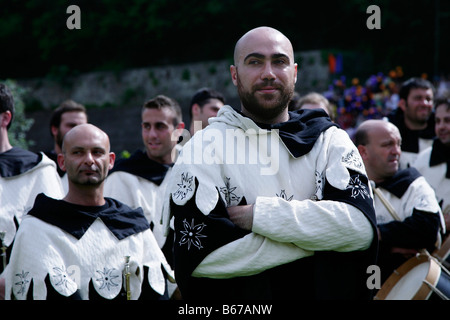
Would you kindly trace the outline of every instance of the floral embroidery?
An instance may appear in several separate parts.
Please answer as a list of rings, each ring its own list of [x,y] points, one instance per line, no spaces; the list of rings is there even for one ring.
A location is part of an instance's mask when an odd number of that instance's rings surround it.
[[[203,223],[196,225],[194,225],[194,220],[193,218],[190,226],[186,220],[186,218],[183,222],[183,223],[185,230],[186,231],[180,231],[183,235],[180,240],[179,243],[180,246],[187,243],[189,251],[191,244],[192,244],[199,249],[203,248],[199,239],[199,238],[206,237],[208,236],[204,235],[203,235],[199,232],[202,232],[203,228],[207,225]]]
[[[324,187],[325,183],[325,179],[323,175],[317,171],[315,171],[315,186],[316,184],[315,191],[315,198],[317,199],[321,199],[322,197]]]
[[[114,282],[115,279],[119,277],[119,275],[116,275],[112,273],[117,269],[113,268],[111,269],[103,268],[103,271],[97,270],[96,272],[101,276],[95,280],[100,283],[100,285],[99,290],[103,290],[105,287],[109,292],[111,287],[116,287],[120,284]]]
[[[64,267],[61,268],[57,267],[53,267],[53,270],[55,273],[52,277],[55,281],[54,285],[59,286],[63,286],[66,288],[68,288],[68,282],[70,278],[67,272]]]
[[[222,192],[224,194],[227,205],[228,206],[230,206],[232,201],[234,201],[239,202],[240,198],[240,197],[233,193],[236,189],[238,187],[231,187],[230,184],[230,178],[226,177],[227,182],[226,180],[225,187],[220,187],[220,192]]]
[[[367,197],[370,198],[369,192],[367,190],[366,186],[362,184],[362,183],[359,178],[359,176],[354,177],[356,178],[350,178],[350,180],[349,184],[346,189],[352,189],[351,192],[352,192],[351,197],[355,198],[361,195],[364,200],[366,196]]]
[[[287,195],[284,189],[282,189],[280,194],[277,194],[275,195],[287,201],[291,201],[293,199],[293,195],[289,197]]]
[[[15,276],[19,278],[19,281],[15,282],[14,284],[17,286],[19,286],[19,291],[18,289],[17,294],[23,295],[25,294],[27,285],[30,281],[28,278],[29,272],[25,272],[23,269],[22,272],[18,274],[15,274]]]
[[[357,155],[356,154],[355,150],[352,150],[346,155],[342,157],[342,162],[350,166],[352,166],[356,168],[360,168],[362,167],[362,163],[361,158]]]
[[[174,197],[178,199],[180,196],[182,201],[186,197],[188,193],[193,191],[193,185],[192,187],[193,180],[193,176],[189,177],[189,173],[182,173],[181,179],[181,183],[176,185],[178,185],[179,189],[174,193]]]

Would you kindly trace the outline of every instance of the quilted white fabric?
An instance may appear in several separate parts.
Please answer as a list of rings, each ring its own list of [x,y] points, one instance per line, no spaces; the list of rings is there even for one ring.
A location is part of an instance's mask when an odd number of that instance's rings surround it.
[[[36,197],[39,193],[43,193],[50,197],[57,199],[61,199],[65,196],[59,175],[57,173],[55,163],[43,154],[42,161],[36,166],[30,170],[17,176],[5,178],[0,177],[0,231],[6,231],[5,243],[8,247],[12,242],[16,233],[16,228],[14,222],[14,216],[20,224],[23,217],[32,207]]]
[[[219,112],[218,117],[211,120],[207,130],[200,131],[184,146],[171,175],[170,190],[174,203],[184,205],[194,196],[195,180],[199,181],[195,202],[200,211],[207,216],[215,206],[220,196],[227,206],[237,206],[244,196],[247,203],[254,204],[253,232],[210,253],[194,271],[193,276],[204,277],[225,278],[255,274],[275,266],[313,255],[315,250],[329,250],[344,251],[363,250],[369,247],[373,238],[373,231],[369,222],[359,210],[352,206],[341,202],[315,200],[322,199],[325,177],[333,187],[343,190],[352,186],[347,168],[365,174],[365,168],[356,148],[345,131],[332,127],[321,135],[309,153],[297,159],[293,158],[275,130],[270,131],[261,129],[252,121],[234,112],[230,106],[224,106]],[[166,225],[169,217],[168,200],[164,206]],[[370,190],[364,190],[365,194],[357,192],[355,196],[370,197]]]
[[[151,287],[160,294],[164,294],[165,286],[165,280],[161,266],[173,277],[173,273],[158,245],[150,229],[119,240],[106,228],[101,219],[96,220],[79,241],[64,231],[33,216],[26,216],[23,220],[20,228],[17,234],[10,261],[4,273],[6,281],[6,299],[10,299],[13,292],[16,299],[25,299],[29,289],[31,281],[33,281],[33,299],[38,300],[46,299],[47,289],[44,280],[48,276],[54,289],[64,296],[69,296],[79,289],[82,298],[87,300],[90,280],[99,295],[107,299],[111,299],[117,296],[123,285],[122,273],[125,265],[125,256],[130,256],[131,286],[131,299],[137,299],[140,295],[143,278],[144,266],[149,268],[148,277]]]
[[[143,209],[145,216],[149,222],[153,222],[153,232],[160,248],[164,245],[166,238],[161,221],[163,198],[167,185],[167,178],[171,171],[170,168],[165,178],[159,186],[152,182],[138,176],[122,171],[117,171],[110,174],[105,181],[104,192],[104,196],[110,197],[119,200],[134,209],[140,207]]]

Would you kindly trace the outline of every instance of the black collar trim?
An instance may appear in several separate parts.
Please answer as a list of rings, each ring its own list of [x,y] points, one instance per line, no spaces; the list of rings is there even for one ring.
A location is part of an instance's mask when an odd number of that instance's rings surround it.
[[[295,111],[289,112],[289,119],[288,121],[271,125],[270,124],[256,123],[260,128],[268,130],[277,129],[279,130],[280,137],[292,155],[296,158],[300,157],[310,152],[321,133],[333,126],[340,127],[335,123],[333,123],[326,112],[321,109],[301,109]],[[246,116],[241,113],[241,115]]]
[[[113,168],[109,173],[110,174],[117,171],[123,171],[141,177],[154,183],[159,186],[164,179],[168,171],[173,165],[169,165],[161,164],[155,161],[150,159],[145,152],[141,150],[137,150],[129,158],[125,159],[119,159]]]
[[[398,170],[395,175],[381,183],[376,186],[381,187],[387,190],[391,193],[395,195],[396,197],[401,198],[407,190],[410,184],[422,175],[413,167],[409,167],[409,168]]]
[[[442,143],[439,139],[435,139],[433,143],[432,150],[430,157],[430,161],[429,163],[430,167],[438,165],[442,163],[447,163],[446,178],[450,179],[450,147],[448,147]]]
[[[5,152],[0,154],[0,177],[11,177],[19,175],[28,171],[33,168],[42,161],[42,154],[37,154],[33,152],[16,147],[13,148]]]
[[[150,225],[145,217],[141,208],[133,209],[122,203],[111,198],[105,198],[106,202],[104,206],[83,206],[69,203],[63,200],[57,200],[46,196],[42,193],[37,196],[34,206],[28,214],[58,227],[69,233],[79,240],[82,237],[96,219],[100,218],[109,230],[120,240],[132,235],[149,229]]]

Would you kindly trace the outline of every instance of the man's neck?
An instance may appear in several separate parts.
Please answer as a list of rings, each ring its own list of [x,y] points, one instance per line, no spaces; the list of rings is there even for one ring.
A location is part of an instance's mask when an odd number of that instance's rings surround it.
[[[289,119],[289,115],[287,109],[283,112],[273,118],[270,119],[262,118],[257,115],[251,113],[247,110],[244,108],[241,109],[242,114],[243,114],[251,119],[255,122],[260,123],[267,124],[271,125],[288,121]]]
[[[103,194],[103,187],[83,188],[79,188],[71,186],[69,180],[69,191],[63,199],[65,201],[73,204],[85,206],[101,206],[105,204],[105,200]]]
[[[10,143],[7,135],[7,131],[0,133],[0,153],[3,153],[11,149],[12,149],[12,145]]]
[[[412,121],[409,119],[405,117],[404,120],[406,127],[411,130],[422,130],[426,129],[428,123],[426,122],[418,122]]]

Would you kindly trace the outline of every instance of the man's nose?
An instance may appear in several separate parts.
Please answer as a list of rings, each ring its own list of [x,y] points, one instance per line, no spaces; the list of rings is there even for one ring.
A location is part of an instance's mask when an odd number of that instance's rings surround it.
[[[261,79],[264,80],[272,80],[276,79],[276,76],[272,65],[270,62],[266,62],[268,63],[265,63],[261,74]]]
[[[94,158],[91,152],[87,152],[85,158],[85,163],[89,165],[92,165],[94,162]]]

